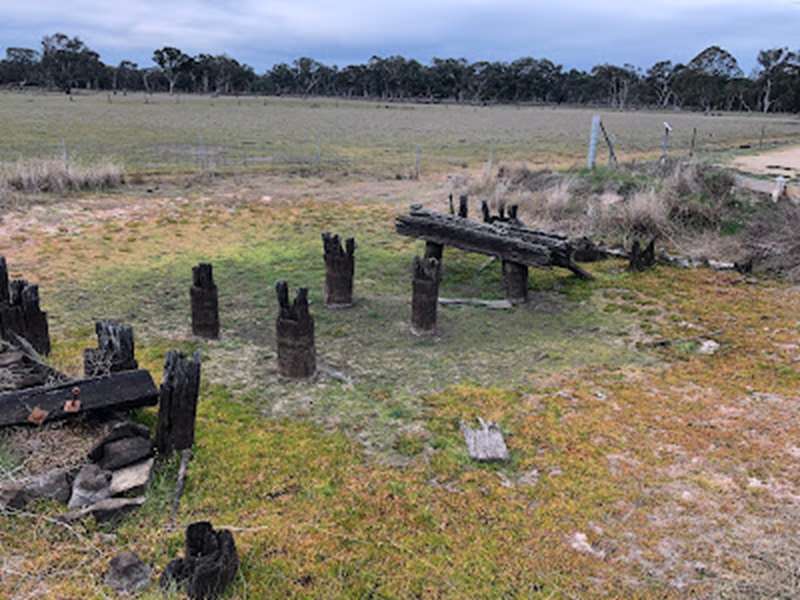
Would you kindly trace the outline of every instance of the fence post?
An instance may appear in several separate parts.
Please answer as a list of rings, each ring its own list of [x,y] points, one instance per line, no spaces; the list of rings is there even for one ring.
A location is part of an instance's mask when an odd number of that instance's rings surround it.
[[[662,160],[666,160],[668,156],[669,142],[669,138],[672,128],[667,122],[664,122],[664,135],[662,139]]]
[[[690,151],[690,158],[693,158],[695,153],[696,142],[697,134],[697,127],[693,128],[693,132],[691,140]]]
[[[609,167],[617,167],[617,159],[612,141],[604,125],[601,120],[600,124],[600,128],[605,140],[609,150]]]
[[[415,164],[414,177],[417,181],[420,177],[421,165],[421,149],[420,145],[416,145],[415,154]]]
[[[599,115],[595,115],[592,120],[591,131],[588,151],[587,164],[588,169],[592,170],[595,166],[597,149],[598,138],[600,131],[601,120]]]

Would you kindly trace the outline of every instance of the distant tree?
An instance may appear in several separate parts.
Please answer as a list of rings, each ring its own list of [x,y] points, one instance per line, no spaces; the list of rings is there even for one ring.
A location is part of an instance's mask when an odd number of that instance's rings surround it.
[[[115,91],[119,89],[126,91],[138,87],[137,83],[141,78],[138,71],[138,65],[132,61],[126,60],[122,60],[114,71],[112,87]]]
[[[785,87],[800,83],[796,78],[800,69],[800,57],[795,53],[784,47],[759,51],[757,58],[759,69],[756,76],[760,92],[760,100],[761,110],[767,114],[773,106],[775,97],[786,93]]]
[[[592,75],[601,83],[607,92],[607,100],[609,105],[613,108],[623,109],[627,106],[633,86],[638,82],[640,76],[635,67],[628,65],[621,67],[613,65],[604,64],[596,67],[592,70]]]
[[[57,33],[50,36],[45,36],[42,41],[42,47],[41,68],[50,87],[57,87],[69,93],[72,88],[84,84],[88,89],[94,82],[96,88],[98,78],[104,66],[100,60],[98,54],[89,48],[77,37],[72,38],[62,33]]]
[[[190,57],[177,48],[168,46],[162,48],[154,51],[153,60],[160,68],[169,83],[169,95],[174,94],[175,86],[181,74],[190,63]]]
[[[661,61],[654,64],[647,72],[644,80],[648,90],[652,95],[658,107],[665,108],[675,101],[675,93],[673,89],[676,75],[678,68],[670,61]]]
[[[6,56],[0,65],[2,69],[0,72],[0,82],[16,83],[23,86],[37,77],[39,65],[39,54],[33,49],[13,47],[6,48]]]

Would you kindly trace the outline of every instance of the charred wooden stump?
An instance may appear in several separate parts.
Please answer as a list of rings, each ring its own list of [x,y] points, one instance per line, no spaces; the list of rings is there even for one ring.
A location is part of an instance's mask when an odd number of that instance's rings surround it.
[[[84,372],[86,377],[95,377],[104,376],[110,373],[138,369],[138,364],[135,358],[134,336],[132,327],[112,320],[97,321],[95,328],[98,341],[98,348],[84,349]]]
[[[10,303],[9,279],[7,265],[5,257],[0,256],[0,306],[5,305]]]
[[[413,267],[412,298],[412,307],[411,330],[413,334],[420,336],[436,334],[438,297],[440,278],[440,262],[434,258],[423,258],[415,257]]]
[[[440,262],[440,267],[443,256],[444,245],[429,241],[427,240],[425,248],[425,258],[433,258]]]
[[[525,304],[528,300],[528,267],[522,264],[503,260],[502,266],[503,283],[507,300],[513,304]]]
[[[201,263],[192,268],[193,284],[190,290],[192,317],[192,333],[197,336],[210,339],[215,339],[219,338],[220,329],[218,295],[218,289],[213,279],[213,268],[211,264]]]
[[[655,252],[655,240],[654,238],[643,251],[638,239],[633,242],[630,254],[630,260],[628,270],[635,272],[640,272],[645,270],[654,266],[656,261]]]
[[[506,214],[506,207],[503,205],[499,206],[497,215],[493,215],[487,202],[482,200],[481,209],[483,222],[488,224],[499,223],[508,223],[522,228],[525,225],[518,219],[518,205],[511,205],[508,209],[508,214]]]
[[[194,442],[196,412],[199,393],[201,366],[200,354],[196,352],[191,359],[176,351],[170,351],[167,355],[162,383],[160,388],[158,421],[156,435],[156,445],[161,456],[166,456],[175,451],[190,449]]]
[[[13,342],[15,336],[25,339],[37,353],[44,355],[49,354],[51,349],[47,314],[41,310],[38,286],[29,284],[26,280],[14,280],[7,286],[0,282],[5,292],[0,294],[8,300],[0,303],[0,338]],[[7,280],[7,270],[4,260],[0,269],[0,280]]]
[[[276,289],[280,310],[276,323],[276,331],[278,362],[280,374],[286,377],[299,379],[312,377],[316,371],[316,354],[314,336],[314,319],[309,313],[307,288],[299,288],[294,302],[290,304],[289,299],[288,284],[284,281],[279,281],[276,285]]]
[[[353,238],[348,238],[343,248],[338,235],[333,235],[323,232],[322,236],[326,269],[325,285],[324,289],[325,303],[328,308],[345,308],[353,305],[353,285],[355,261],[354,256],[356,245]]]
[[[185,557],[172,560],[167,566],[160,579],[160,588],[167,590],[174,585],[185,592],[191,600],[211,600],[222,596],[225,590],[234,580],[239,567],[239,559],[232,533],[228,530],[215,530],[209,522],[197,522],[187,526],[185,542]]]
[[[459,198],[459,207],[458,216],[465,219],[468,218],[468,195],[461,195]]]

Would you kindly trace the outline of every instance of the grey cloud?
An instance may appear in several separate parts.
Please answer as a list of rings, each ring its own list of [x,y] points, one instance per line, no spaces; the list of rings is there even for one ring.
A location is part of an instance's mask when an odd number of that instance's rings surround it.
[[[184,0],[129,0],[111,5],[105,0],[27,0],[0,0],[0,45],[35,46],[43,34],[59,31],[79,35],[110,62],[129,57],[146,65],[154,48],[168,43],[190,52],[227,52],[261,70],[275,62],[306,55],[340,64],[366,60],[372,55],[402,54],[426,61],[435,56],[461,56],[471,59],[509,60],[524,55],[545,56],[568,66],[588,67],[601,62],[630,63],[645,67],[664,57],[685,62],[704,47],[715,42],[735,53],[746,70],[752,67],[758,48],[799,44],[800,5],[790,0],[761,1],[745,0],[679,0],[651,2],[644,0],[549,2],[517,0],[406,0],[402,2],[367,2],[359,0],[244,0],[236,1]]]

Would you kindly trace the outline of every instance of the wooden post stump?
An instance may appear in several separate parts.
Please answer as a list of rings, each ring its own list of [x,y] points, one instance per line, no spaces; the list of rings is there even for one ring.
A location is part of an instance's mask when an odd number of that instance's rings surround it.
[[[468,218],[468,195],[461,195],[459,198],[459,208],[458,215],[462,218]]]
[[[0,256],[0,306],[6,304],[10,304],[10,298],[9,281],[7,265],[5,257]]]
[[[167,355],[159,397],[159,409],[156,436],[156,445],[161,456],[166,456],[175,451],[191,449],[194,441],[196,412],[199,393],[201,366],[200,354],[196,351],[191,359],[176,351],[170,351]]]
[[[655,254],[655,239],[653,239],[643,251],[638,239],[633,242],[630,254],[629,271],[638,272],[643,271],[654,266],[656,261]]]
[[[41,310],[38,286],[29,284],[26,280],[14,280],[6,287],[7,293],[1,295],[8,298],[6,302],[0,302],[0,338],[14,342],[13,336],[18,336],[25,339],[39,354],[48,355],[51,349],[47,314]],[[4,260],[0,271],[0,280],[8,278]]]
[[[444,245],[429,241],[428,241],[427,240],[425,248],[425,258],[433,258],[440,262],[440,267],[443,256]]]
[[[413,334],[419,336],[432,335],[436,334],[438,297],[440,278],[440,262],[434,258],[423,258],[415,257],[413,267],[412,298],[412,307],[411,330]]]
[[[225,529],[215,530],[209,522],[197,522],[189,525],[186,530],[185,541],[185,557],[172,560],[166,567],[160,579],[160,587],[165,591],[175,587],[184,592],[190,600],[213,600],[222,596],[235,579],[240,563],[232,533]]]
[[[348,238],[343,248],[339,236],[327,233],[322,234],[326,272],[324,291],[325,303],[328,308],[344,308],[351,307],[353,303],[354,255],[356,245],[353,238]]]
[[[513,304],[522,304],[528,302],[528,268],[526,265],[504,260],[502,263],[503,282],[507,299]]]
[[[276,323],[276,333],[279,372],[285,377],[298,379],[312,377],[316,371],[316,354],[314,336],[314,319],[309,313],[307,288],[299,288],[294,302],[290,305],[289,300],[288,284],[284,281],[279,281],[276,285],[276,289],[280,310]]]
[[[133,327],[110,320],[96,321],[95,329],[98,341],[98,348],[84,349],[84,372],[86,377],[97,377],[107,375],[111,373],[138,369],[138,364],[135,358],[135,349]]]
[[[192,268],[193,284],[190,290],[192,317],[192,333],[197,336],[210,339],[218,339],[220,331],[218,296],[218,289],[213,279],[213,268],[211,264],[201,263]]]

